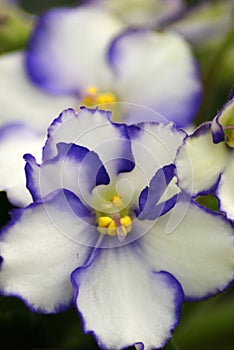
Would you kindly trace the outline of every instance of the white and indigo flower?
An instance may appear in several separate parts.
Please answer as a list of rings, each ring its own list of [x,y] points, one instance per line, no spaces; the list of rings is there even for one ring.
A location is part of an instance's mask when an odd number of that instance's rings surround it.
[[[215,118],[212,122],[207,122],[198,127],[193,134],[186,139],[185,143],[179,151],[176,162],[179,179],[179,186],[185,191],[192,194],[194,197],[214,192],[218,199],[219,205],[219,209],[226,214],[229,219],[234,220],[234,178],[233,176],[234,170],[234,96],[232,92],[229,100]]]
[[[203,209],[192,201],[184,208],[183,198],[176,184],[174,160],[178,149],[183,142],[185,135],[171,124],[146,123],[130,126],[110,122],[111,112],[82,108],[78,115],[71,109],[65,111],[51,124],[43,153],[43,162],[39,166],[32,155],[25,155],[27,185],[35,201],[26,208],[13,212],[12,221],[1,233],[0,251],[2,258],[0,277],[0,285],[3,295],[14,295],[22,298],[32,310],[49,313],[60,312],[74,303],[82,318],[85,331],[93,333],[101,347],[107,349],[119,349],[138,343],[143,349],[161,348],[170,337],[179,320],[182,300],[194,300],[204,298],[223,290],[233,278],[234,257],[233,242],[233,229],[223,217]],[[181,222],[173,227],[172,233],[168,234],[168,224],[173,221],[174,210],[183,214]]]
[[[199,106],[201,95],[201,84],[197,67],[188,45],[179,34],[167,33],[157,33],[148,29],[124,31],[125,23],[108,11],[97,6],[87,5],[72,9],[64,8],[50,10],[40,17],[31,38],[25,54],[20,53],[3,56],[0,61],[1,78],[0,83],[0,101],[2,106],[0,114],[1,121],[22,120],[41,130],[47,126],[53,115],[66,108],[71,107],[76,108],[80,105],[91,106],[115,101],[141,104],[156,111],[154,115],[151,110],[144,116],[136,116],[137,110],[130,111],[123,108],[123,121],[133,123],[139,120],[149,121],[158,113],[162,114],[165,119],[174,121],[179,128],[190,124]],[[117,112],[116,119],[120,116]]]

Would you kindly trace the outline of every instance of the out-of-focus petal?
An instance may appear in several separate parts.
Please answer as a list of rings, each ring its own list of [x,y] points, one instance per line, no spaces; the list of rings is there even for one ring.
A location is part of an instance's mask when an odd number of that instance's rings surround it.
[[[179,35],[170,33],[158,33],[148,30],[132,30],[130,29],[117,37],[113,42],[109,51],[109,61],[115,73],[115,88],[121,102],[128,102],[145,106],[161,114],[166,120],[175,122],[178,127],[183,127],[191,123],[197,111],[201,97],[201,83],[197,66],[187,43]],[[139,109],[131,110],[131,106],[123,106],[124,114],[123,122],[132,123],[147,121],[158,121],[157,113],[149,115],[144,113]]]
[[[122,19],[124,20],[127,25],[133,25],[131,26],[142,25],[146,26],[151,25],[156,25],[162,22],[167,21],[175,16],[183,10],[184,6],[183,0],[144,0],[146,1],[138,0],[85,0],[99,6],[102,6],[109,9],[118,15]]]
[[[51,121],[57,115],[63,110],[68,107],[71,107],[77,105],[75,99],[68,97],[59,97],[51,96],[43,92],[39,89],[31,82],[24,69],[24,55],[19,51],[18,53],[5,54],[0,57],[0,103],[1,107],[0,114],[0,123],[2,124],[8,122],[24,122],[34,128],[44,132]]]
[[[97,85],[99,89],[108,88],[112,79],[112,75],[107,64],[106,57],[106,52],[109,42],[120,29],[122,26],[121,22],[108,12],[99,8],[90,6],[81,6],[76,8],[60,8],[47,11],[39,20],[31,39],[27,53],[27,70],[34,82],[44,89],[55,94],[74,94],[78,97],[79,91],[84,91],[90,86]]]
[[[32,200],[31,196],[26,187],[25,166],[25,162],[23,158],[24,154],[31,151],[34,154],[38,161],[40,161],[42,156],[42,147],[44,143],[44,137],[37,134],[29,127],[21,124],[8,124],[0,129],[0,191],[6,191],[8,198],[13,205],[21,207],[27,206]]]
[[[223,1],[201,2],[200,5],[194,7],[192,10],[188,11],[184,17],[178,21],[174,22],[170,27],[169,25],[170,30],[176,31],[181,34],[194,45],[198,45],[200,46],[205,43],[214,41],[219,42],[223,37],[231,28],[233,24],[233,11],[234,9],[232,0],[227,0]]]

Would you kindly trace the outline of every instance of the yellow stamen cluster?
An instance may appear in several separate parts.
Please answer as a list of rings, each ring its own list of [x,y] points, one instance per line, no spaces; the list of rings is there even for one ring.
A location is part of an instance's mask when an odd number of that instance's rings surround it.
[[[122,205],[121,197],[117,195],[113,196],[111,199],[112,205],[116,208],[120,208]]]
[[[128,216],[124,216],[119,219],[120,225],[117,225],[116,220],[108,216],[103,216],[98,218],[98,231],[103,234],[107,234],[110,236],[120,235],[123,234],[124,238],[131,231],[132,225],[132,221],[130,217]]]
[[[87,107],[96,106],[96,105],[113,103],[116,102],[116,99],[114,94],[110,92],[101,92],[103,93],[98,92],[97,88],[93,86],[90,86],[87,90],[87,92],[81,104]]]
[[[225,135],[225,141],[228,146],[232,148],[234,148],[234,125],[226,125],[228,126],[224,126],[223,128]]]

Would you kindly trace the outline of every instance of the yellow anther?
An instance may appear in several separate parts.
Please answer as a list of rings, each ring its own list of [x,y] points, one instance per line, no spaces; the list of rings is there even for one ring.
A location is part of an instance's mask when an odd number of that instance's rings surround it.
[[[96,105],[96,97],[92,95],[86,95],[83,100],[81,104],[82,105],[87,106],[85,107],[90,107]]]
[[[234,148],[234,125],[225,125],[227,126],[223,126],[223,128],[225,135],[225,141],[227,145],[231,148]]]
[[[122,201],[120,196],[116,195],[114,195],[111,199],[111,201],[114,207],[117,208],[121,207],[122,205]]]
[[[125,216],[121,218],[120,217],[120,222],[122,227],[126,229],[126,233],[130,232],[132,227],[132,221],[130,217],[129,216]]]
[[[83,105],[87,107],[89,107],[101,104],[107,104],[116,102],[116,99],[114,94],[110,92],[103,92],[99,93],[97,88],[95,86],[91,86],[87,88],[86,93],[81,103],[81,105]]]
[[[99,217],[98,220],[98,226],[103,228],[107,228],[112,221],[112,218],[107,216],[105,217],[104,215],[103,217]]]
[[[97,95],[98,91],[96,87],[94,86],[90,86],[89,88],[88,86],[87,93],[87,94],[92,95]]]
[[[97,104],[101,104],[112,103],[116,102],[116,98],[115,98],[114,94],[110,93],[101,93],[97,95]]]
[[[113,236],[115,236],[117,233],[117,226],[114,220],[112,220],[110,224],[108,226],[107,231],[108,235]]]
[[[131,230],[132,228],[132,220],[130,216],[126,215],[121,217],[120,212],[121,214],[121,208],[118,213],[118,210],[109,216],[106,213],[106,216],[101,216],[97,218],[97,229],[102,235],[117,236],[120,241],[124,239]],[[115,195],[111,198],[111,204],[116,208],[122,206],[121,196]]]

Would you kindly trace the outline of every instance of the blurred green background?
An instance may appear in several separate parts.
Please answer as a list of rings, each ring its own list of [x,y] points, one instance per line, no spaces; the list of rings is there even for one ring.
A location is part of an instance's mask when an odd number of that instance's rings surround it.
[[[21,300],[7,297],[0,297],[0,348],[5,350],[12,349],[60,349],[75,350],[99,349],[95,341],[91,336],[83,334],[79,318],[75,309],[56,315],[44,315],[32,313],[26,308]],[[206,301],[184,304],[181,322],[175,332],[175,341],[179,350],[234,350],[234,288],[232,287],[225,292]],[[232,26],[225,35],[193,46],[194,54],[199,63],[204,89],[204,94],[200,109],[195,120],[196,124],[212,119],[227,99],[234,81],[234,26]],[[0,7],[0,54],[26,47],[29,34],[35,18],[23,15],[12,9],[7,15]],[[74,6],[78,1],[52,0],[44,0],[38,1],[22,0],[20,4],[27,13],[37,15],[51,7],[65,5]],[[8,201],[5,192],[0,192],[0,225],[2,226],[10,219],[9,212],[12,208]],[[196,5],[202,1],[186,1],[190,5]],[[209,201],[202,199],[202,203],[206,205]],[[170,350],[170,344],[166,348]]]

